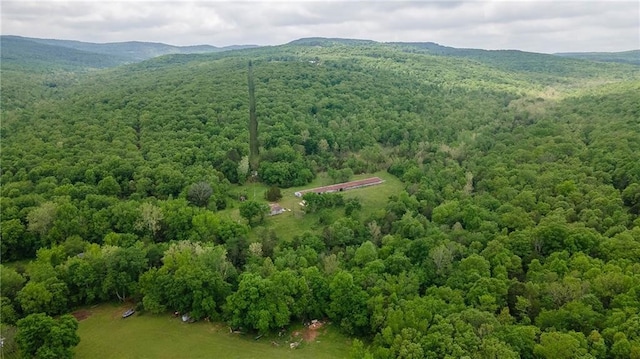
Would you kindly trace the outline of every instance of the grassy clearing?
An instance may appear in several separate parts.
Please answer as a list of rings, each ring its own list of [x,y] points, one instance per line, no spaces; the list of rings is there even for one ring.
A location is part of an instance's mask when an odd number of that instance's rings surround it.
[[[283,207],[291,210],[279,215],[266,218],[263,226],[276,232],[279,238],[290,241],[295,235],[310,231],[317,231],[318,216],[314,214],[305,215],[299,203],[301,199],[294,196],[295,191],[334,184],[331,179],[326,173],[320,173],[312,183],[301,187],[295,187],[281,190],[283,197],[278,203]],[[383,210],[389,197],[402,191],[404,186],[400,180],[385,171],[381,171],[371,174],[363,174],[354,176],[352,180],[358,180],[373,177],[378,177],[386,181],[382,184],[364,188],[348,190],[342,193],[345,198],[360,198],[362,205],[361,218],[366,218],[378,211]],[[264,194],[268,188],[265,184],[253,183],[238,188],[246,191],[250,199],[264,201]],[[241,220],[238,208],[240,202],[236,202],[230,209],[220,212],[221,215],[236,220]],[[342,209],[336,209],[337,215],[343,215]]]
[[[320,330],[320,334],[314,342],[302,343],[298,349],[290,349],[288,344],[291,338],[291,330],[281,337],[274,335],[256,340],[250,335],[230,334],[227,326],[222,323],[199,322],[188,324],[169,314],[161,315],[137,314],[124,320],[120,315],[128,308],[112,304],[104,304],[88,309],[91,315],[80,322],[78,331],[81,341],[75,351],[75,358],[116,358],[120,359],[135,358],[152,358],[156,359],[171,358],[232,358],[236,359],[305,358],[321,359],[326,358],[345,358],[348,354],[351,340],[343,336],[331,324]],[[278,343],[277,347],[272,342]]]
[[[355,176],[354,180],[362,179],[372,177],[378,177],[384,180],[385,182],[379,185],[357,189],[347,191],[343,193],[345,198],[360,198],[362,205],[362,214],[363,218],[369,217],[370,215],[380,211],[385,211],[384,209],[390,196],[399,194],[403,190],[405,186],[399,179],[385,171],[381,171],[370,175],[365,175]]]

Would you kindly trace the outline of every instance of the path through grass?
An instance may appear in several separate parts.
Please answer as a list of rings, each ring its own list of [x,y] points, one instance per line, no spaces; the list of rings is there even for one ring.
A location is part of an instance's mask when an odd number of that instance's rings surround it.
[[[344,358],[348,356],[351,340],[340,334],[334,326],[329,325],[322,329],[314,342],[304,343],[297,349],[290,349],[288,345],[291,330],[281,337],[275,335],[254,340],[252,335],[230,334],[227,326],[223,323],[199,322],[188,324],[169,314],[161,315],[137,314],[124,320],[120,315],[128,308],[111,304],[104,304],[93,308],[89,308],[90,316],[80,322],[78,331],[81,341],[75,351],[77,359],[110,358],[126,359],[131,358],[142,359],[206,358],[237,359],[304,358],[315,359]],[[272,341],[278,342],[279,346],[275,346]]]

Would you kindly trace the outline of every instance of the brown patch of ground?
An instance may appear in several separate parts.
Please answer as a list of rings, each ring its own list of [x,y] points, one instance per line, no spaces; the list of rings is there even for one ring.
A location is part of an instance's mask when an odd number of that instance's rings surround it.
[[[79,321],[86,319],[91,316],[92,313],[90,311],[86,310],[78,310],[80,311],[73,312],[72,315]]]
[[[313,342],[316,338],[320,333],[320,329],[323,327],[324,323],[320,321],[315,321],[308,325],[307,328],[303,331],[302,335],[304,340],[308,342]]]
[[[307,324],[305,322],[305,328],[298,330],[292,332],[290,340],[294,343],[299,343],[302,341],[308,342],[312,342],[316,340],[316,338],[324,332],[322,329],[326,323],[318,320],[313,320],[312,322]]]

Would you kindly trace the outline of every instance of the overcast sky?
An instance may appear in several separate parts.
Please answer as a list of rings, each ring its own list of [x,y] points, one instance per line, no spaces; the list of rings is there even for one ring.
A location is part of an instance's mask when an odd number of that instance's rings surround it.
[[[368,39],[379,41],[430,41],[449,46],[491,49],[516,49],[546,53],[578,51],[620,51],[640,48],[640,1],[422,1],[212,1],[54,1],[50,0],[30,1],[1,1],[1,29],[3,35],[18,35],[32,37],[66,39],[94,42],[149,41],[180,45],[208,44],[218,46],[238,44],[278,45],[303,37],[334,37]]]

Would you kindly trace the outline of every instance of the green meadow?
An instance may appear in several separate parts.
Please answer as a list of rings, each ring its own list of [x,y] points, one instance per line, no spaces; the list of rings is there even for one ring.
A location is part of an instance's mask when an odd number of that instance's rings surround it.
[[[351,340],[339,333],[336,327],[330,324],[318,330],[318,335],[313,342],[302,342],[298,348],[290,349],[289,342],[298,341],[300,337],[293,337],[292,332],[303,329],[301,325],[285,332],[282,336],[274,335],[261,337],[256,341],[253,334],[231,334],[225,323],[215,323],[202,321],[193,323],[186,323],[170,314],[157,315],[137,313],[126,319],[121,318],[121,314],[128,308],[123,305],[104,304],[94,307],[85,309],[90,316],[80,321],[78,331],[81,341],[75,350],[75,357],[88,359],[99,358],[135,359],[152,358],[156,359],[171,358],[228,358],[232,359],[309,358],[317,359],[330,358],[343,358],[348,355]]]

